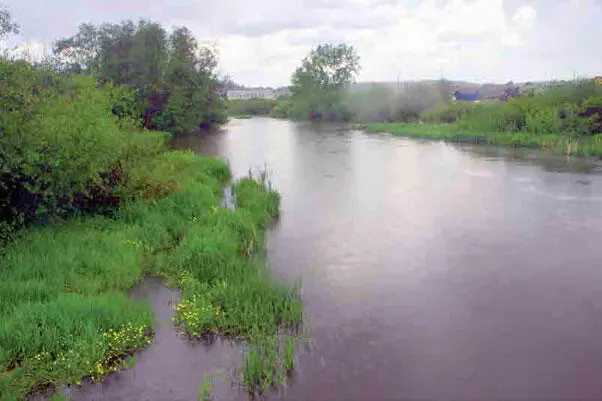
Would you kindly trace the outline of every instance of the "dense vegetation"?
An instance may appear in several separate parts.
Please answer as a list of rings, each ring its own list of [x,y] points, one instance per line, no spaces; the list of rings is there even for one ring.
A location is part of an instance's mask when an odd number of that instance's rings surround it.
[[[118,24],[105,23],[100,25],[82,24],[74,36],[58,40],[54,47],[55,55],[42,61],[40,66],[59,74],[91,74],[97,76],[101,82],[110,82],[116,85],[123,85],[131,90],[131,94],[120,99],[119,112],[133,114],[144,128],[174,132],[195,132],[202,128],[224,122],[226,118],[225,100],[218,93],[221,86],[216,74],[217,60],[217,51],[209,46],[200,46],[189,29],[185,27],[176,28],[170,33],[156,23],[140,20],[137,24],[131,21],[125,21]]]
[[[228,100],[227,105],[228,111],[228,115],[232,117],[261,116],[266,116],[271,114],[277,101],[273,99],[265,99],[257,98],[255,99],[240,99]]]
[[[299,120],[349,120],[351,116],[344,104],[345,91],[348,89],[359,69],[359,59],[354,48],[345,44],[334,45],[330,44],[323,44],[312,50],[308,56],[304,58],[292,76],[291,97],[280,100],[272,112],[274,117],[289,118]]]
[[[277,100],[270,114],[274,117],[301,120],[352,121],[363,123],[391,121],[418,121],[422,112],[446,101],[451,87],[449,81],[441,80],[435,83],[418,83],[404,84],[403,88],[396,88],[383,84],[376,84],[358,89],[353,87],[354,77],[360,71],[359,59],[354,48],[346,44],[324,44],[313,49],[293,74],[291,90],[293,96]]]
[[[131,167],[138,159],[156,154],[163,148],[158,138],[166,135],[154,133],[139,133],[128,117],[120,119],[111,112],[115,98],[128,92],[122,88],[116,88],[109,84],[98,87],[95,78],[88,76],[62,77],[36,68],[23,61],[0,60],[0,104],[2,108],[0,115],[0,235],[5,238],[15,228],[25,223],[46,221],[51,217],[62,217],[89,213],[108,212],[117,208],[120,202],[120,192],[131,176]]]
[[[224,161],[165,149],[166,133],[141,130],[141,124],[149,127],[184,127],[192,114],[187,114],[188,99],[197,100],[197,88],[187,92],[185,80],[191,69],[166,61],[172,78],[157,78],[157,86],[183,78],[181,86],[170,86],[166,106],[151,116],[152,124],[141,123],[138,106],[156,94],[157,88],[148,82],[114,79],[113,64],[95,56],[100,65],[82,64],[83,73],[50,72],[48,67],[34,66],[23,61],[0,60],[0,231],[5,244],[0,250],[0,399],[21,400],[33,391],[62,384],[79,383],[85,376],[97,381],[122,366],[124,358],[152,341],[153,316],[148,304],[131,301],[125,294],[145,274],[161,275],[182,290],[182,301],[176,308],[176,321],[187,334],[198,338],[210,333],[246,338],[249,349],[241,381],[254,391],[279,383],[292,365],[293,337],[276,337],[285,328],[295,329],[301,320],[301,305],[292,287],[275,282],[267,273],[261,257],[264,233],[270,220],[278,214],[279,198],[264,178],[245,178],[233,184],[238,206],[232,210],[220,207],[222,188],[232,176]],[[0,12],[0,35],[16,30],[7,11]],[[209,104],[201,102],[195,113],[210,115]],[[126,34],[119,37],[133,38],[147,23]]]
[[[602,85],[592,80],[583,80],[560,85],[536,95],[523,96],[503,102],[487,104],[453,103],[437,107],[422,113],[422,121],[435,125],[410,125],[401,123],[385,124],[374,124],[369,127],[369,131],[384,131],[402,135],[426,137],[456,141],[465,141],[542,148],[572,154],[602,156]]]
[[[279,383],[285,369],[290,369],[290,348],[279,347],[275,336],[280,326],[294,328],[300,323],[301,305],[292,288],[274,282],[268,275],[260,258],[255,256],[263,247],[263,232],[268,222],[278,212],[278,196],[260,180],[244,179],[234,185],[239,204],[235,210],[220,207],[222,184],[231,176],[227,167],[221,160],[200,157],[188,152],[167,152],[140,162],[132,171],[132,179],[126,188],[131,197],[119,210],[119,218],[89,217],[29,229],[4,250],[2,262],[3,283],[0,289],[1,308],[0,341],[0,399],[21,399],[30,391],[52,385],[78,383],[83,376],[98,380],[121,366],[123,358],[152,341],[152,315],[147,305],[131,301],[124,294],[145,274],[162,275],[182,290],[182,300],[176,307],[176,321],[188,335],[200,338],[209,333],[247,338],[250,349],[248,364],[262,368],[244,369],[242,380],[253,391],[260,389],[267,379],[270,385]],[[267,350],[266,344],[274,344],[269,364],[258,358],[256,349]],[[282,367],[273,363],[282,359],[283,363]]]

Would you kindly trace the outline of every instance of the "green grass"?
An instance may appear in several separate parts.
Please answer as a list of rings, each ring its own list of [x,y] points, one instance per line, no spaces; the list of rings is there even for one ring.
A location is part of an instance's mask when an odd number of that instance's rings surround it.
[[[559,153],[598,157],[602,157],[602,135],[586,136],[575,136],[551,134],[533,134],[521,132],[500,132],[486,133],[461,130],[454,124],[423,124],[401,123],[380,123],[368,125],[366,131],[371,133],[382,132],[390,133],[394,135],[446,141],[496,145],[514,147],[538,148]]]
[[[168,152],[141,164],[132,171],[127,187],[123,189],[124,201],[115,219],[96,217],[74,219],[25,231],[3,251],[0,269],[3,279],[0,285],[0,399],[24,399],[30,392],[52,386],[77,383],[86,376],[101,381],[109,372],[132,365],[123,360],[151,341],[153,317],[148,304],[130,300],[125,293],[146,273],[160,274],[182,290],[182,301],[177,307],[175,320],[182,330],[194,338],[213,333],[245,338],[252,344],[274,336],[284,327],[294,328],[301,323],[301,306],[294,287],[277,282],[268,273],[262,258],[264,232],[271,218],[277,214],[279,197],[260,179],[245,178],[233,185],[239,198],[238,208],[231,210],[219,207],[222,187],[230,178],[230,170],[221,160],[197,156],[189,152]]]
[[[199,392],[198,401],[212,401],[213,399],[212,395],[213,389],[213,381],[211,376],[207,376],[205,377],[204,377],[199,388]]]
[[[270,336],[249,344],[247,354],[243,362],[242,378],[242,382],[247,389],[252,395],[256,396],[276,387],[287,380],[295,366],[295,358],[296,338],[289,335],[282,336]]]

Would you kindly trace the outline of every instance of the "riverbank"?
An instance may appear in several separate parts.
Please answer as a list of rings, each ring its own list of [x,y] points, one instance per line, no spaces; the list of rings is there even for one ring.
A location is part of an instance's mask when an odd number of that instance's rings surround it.
[[[536,148],[549,151],[571,155],[602,157],[602,135],[593,135],[589,137],[573,137],[554,134],[538,135],[520,132],[494,133],[483,133],[461,130],[454,124],[429,124],[407,123],[377,123],[366,126],[366,131],[372,133],[382,132],[402,136],[445,141],[496,145],[514,147]]]
[[[278,214],[279,195],[269,188],[265,178],[245,178],[232,185],[238,200],[237,207],[231,210],[220,206],[223,187],[231,177],[230,169],[220,159],[197,156],[191,152],[173,151],[157,155],[133,169],[130,190],[142,195],[122,205],[115,218],[101,217],[76,218],[46,226],[27,229],[2,252],[3,281],[0,287],[0,399],[24,399],[30,392],[64,384],[76,384],[86,377],[96,381],[121,368],[125,357],[141,349],[152,341],[154,319],[149,305],[128,299],[127,292],[146,274],[160,275],[182,291],[181,302],[177,305],[175,322],[184,333],[196,338],[211,334],[246,338],[251,347],[246,365],[252,364],[253,369],[243,369],[242,380],[252,391],[265,384],[276,384],[291,365],[288,347],[282,350],[282,364],[273,364],[280,359],[279,348],[271,349],[269,363],[257,358],[256,346],[262,349],[274,341],[278,329],[284,326],[294,328],[301,322],[301,306],[293,287],[275,282],[269,275],[260,257],[265,230],[270,220]]]

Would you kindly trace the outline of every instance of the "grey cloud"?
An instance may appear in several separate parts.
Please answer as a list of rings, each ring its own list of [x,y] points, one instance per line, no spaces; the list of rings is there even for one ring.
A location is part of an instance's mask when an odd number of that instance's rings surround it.
[[[287,49],[270,49],[270,35],[285,30],[291,30],[286,36],[291,47],[304,48],[320,42],[346,40],[359,37],[363,30],[381,29],[406,22],[397,20],[398,16],[387,8],[401,3],[409,13],[408,18],[412,18],[411,13],[424,1],[420,0],[376,0],[370,3],[344,0],[257,0],[250,2],[242,0],[70,0],[0,0],[12,10],[16,21],[21,25],[23,34],[17,39],[24,40],[36,39],[47,43],[76,32],[78,25],[84,22],[116,22],[126,19],[150,18],[169,27],[176,25],[187,25],[200,37],[218,38],[227,35],[237,35],[252,38],[262,37],[261,42],[264,55],[264,71],[234,65],[229,67],[236,70],[236,78],[248,85],[270,77],[270,66],[289,60],[294,55]],[[509,75],[516,80],[554,71],[561,75],[573,69],[583,73],[602,72],[602,40],[602,0],[580,0],[581,7],[568,6],[569,0],[504,0],[504,10],[508,21],[521,6],[530,5],[538,12],[534,30],[524,36],[524,46],[509,48],[486,48],[496,40],[488,35],[447,34],[438,36],[437,51],[412,56],[406,63],[414,63],[407,69],[428,74],[435,58],[460,54],[471,59],[470,64],[459,62],[447,72],[463,78],[484,79],[505,79]],[[380,53],[363,59],[366,69],[387,73],[378,65]],[[481,59],[494,59],[498,62],[494,72],[486,61],[479,65]],[[436,5],[442,7],[451,0],[436,0]],[[380,40],[404,41],[404,38],[385,38],[379,36]],[[437,21],[426,22],[436,27]],[[370,69],[368,63],[376,64]],[[371,46],[365,46],[368,53]]]

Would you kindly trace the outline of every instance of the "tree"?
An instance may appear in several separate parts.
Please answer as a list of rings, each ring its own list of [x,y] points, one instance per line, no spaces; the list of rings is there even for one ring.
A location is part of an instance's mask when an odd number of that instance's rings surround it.
[[[20,30],[18,25],[12,21],[12,16],[10,12],[6,7],[0,6],[0,40],[12,33],[18,34]]]
[[[55,54],[68,59],[72,66],[67,68],[59,63],[47,62],[49,66],[67,71],[77,71],[97,75],[101,82],[125,86],[134,91],[140,107],[125,107],[129,110],[140,109],[141,124],[146,128],[166,130],[174,132],[197,131],[199,127],[223,122],[225,118],[225,104],[218,94],[218,85],[216,73],[218,56],[216,50],[208,46],[201,47],[190,30],[184,27],[176,28],[169,35],[161,25],[142,19],[136,24],[129,20],[116,24],[103,24],[99,26],[88,24],[80,25],[78,33],[71,37],[62,39],[55,44]]]
[[[312,50],[308,56],[304,58],[301,65],[294,73],[292,79],[292,110],[294,118],[307,119],[313,119],[343,120],[349,118],[349,113],[343,105],[343,91],[350,86],[360,68],[359,59],[354,48],[346,44],[323,44]]]
[[[312,89],[317,88],[327,92],[331,91],[344,89],[352,83],[355,75],[360,70],[359,59],[353,47],[343,43],[338,45],[326,44],[320,45],[311,51],[309,55],[302,61],[302,65],[295,72],[293,76],[293,92],[305,89]]]

